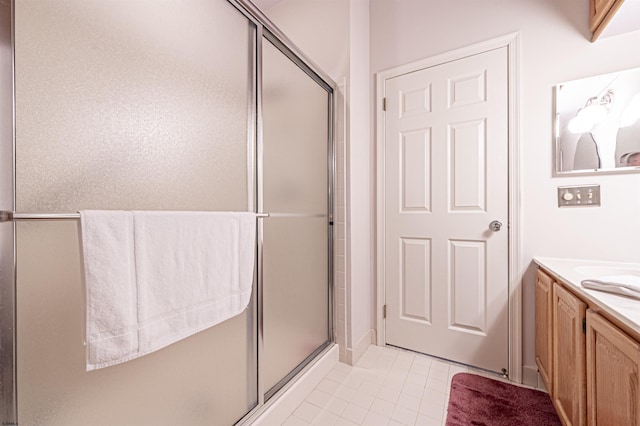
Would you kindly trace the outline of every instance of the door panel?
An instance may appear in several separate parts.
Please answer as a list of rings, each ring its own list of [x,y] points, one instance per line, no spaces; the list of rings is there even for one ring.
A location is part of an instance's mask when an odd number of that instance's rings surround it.
[[[482,241],[461,241],[450,241],[450,252],[449,256],[451,260],[450,283],[450,291],[451,301],[449,327],[463,333],[487,334],[485,309],[487,305],[486,282],[486,244]]]
[[[401,261],[402,269],[402,279],[401,289],[403,306],[402,304],[401,314],[403,318],[427,323],[431,323],[431,299],[430,264],[429,260],[431,256],[431,241],[427,239],[401,238],[402,248],[402,257]]]
[[[421,129],[416,131],[402,133],[402,157],[403,161],[402,168],[403,172],[402,177],[402,211],[431,211],[431,172],[430,168],[431,158],[431,142],[430,131],[427,129]]]
[[[451,157],[449,180],[450,191],[449,198],[451,200],[450,211],[477,211],[482,212],[486,211],[486,184],[485,171],[486,159],[485,120],[477,120],[469,122],[450,124],[449,149]]]
[[[505,47],[388,79],[384,82],[387,107],[385,118],[385,282],[387,313],[385,327],[387,343],[499,372],[508,365],[508,226],[497,232],[489,229],[489,223],[496,220],[506,224],[508,219],[508,149],[507,48]]]

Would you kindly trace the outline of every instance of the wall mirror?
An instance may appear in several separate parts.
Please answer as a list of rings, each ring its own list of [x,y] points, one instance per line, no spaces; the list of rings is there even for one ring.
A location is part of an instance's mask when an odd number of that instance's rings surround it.
[[[640,172],[640,68],[628,70],[561,83],[554,87],[554,102],[555,170],[557,176],[572,173],[615,172]]]

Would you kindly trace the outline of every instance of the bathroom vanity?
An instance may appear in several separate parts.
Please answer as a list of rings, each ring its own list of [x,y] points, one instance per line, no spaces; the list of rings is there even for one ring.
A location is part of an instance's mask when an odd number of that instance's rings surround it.
[[[584,288],[580,285],[582,280],[615,275],[640,275],[640,264],[572,260],[568,259],[533,258],[538,267],[535,289],[535,353],[538,369],[561,419],[564,425],[640,425],[640,300]]]

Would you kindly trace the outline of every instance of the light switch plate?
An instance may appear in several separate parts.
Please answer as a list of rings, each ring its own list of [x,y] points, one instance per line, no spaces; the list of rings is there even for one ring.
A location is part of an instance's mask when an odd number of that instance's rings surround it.
[[[566,186],[558,187],[557,197],[558,199],[558,207],[565,207],[569,206],[574,207],[585,206],[583,207],[600,206],[600,185],[584,185],[582,186]]]

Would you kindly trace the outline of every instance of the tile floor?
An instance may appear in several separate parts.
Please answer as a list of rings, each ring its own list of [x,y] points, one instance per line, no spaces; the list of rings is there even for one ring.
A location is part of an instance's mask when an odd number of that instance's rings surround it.
[[[397,349],[371,345],[354,367],[340,363],[332,369],[283,424],[283,426],[330,425],[348,426],[357,425],[373,426],[384,425],[409,425],[440,426],[445,424],[451,377],[459,372],[472,372],[494,378],[498,377],[476,370],[423,355]]]

